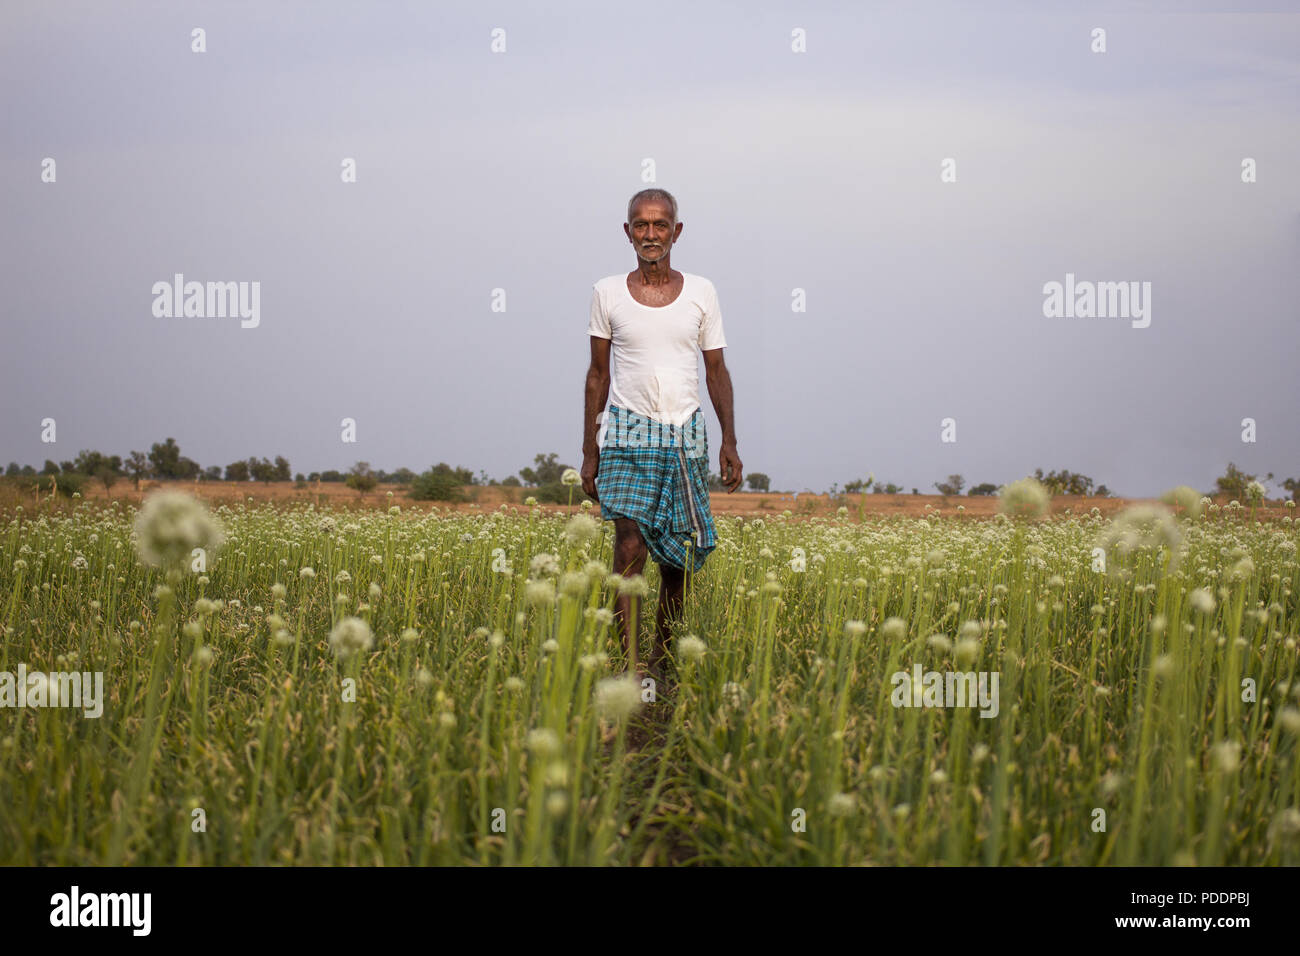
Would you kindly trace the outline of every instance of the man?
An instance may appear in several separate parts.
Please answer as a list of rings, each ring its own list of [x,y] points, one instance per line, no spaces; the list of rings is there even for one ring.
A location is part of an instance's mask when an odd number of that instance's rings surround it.
[[[643,669],[638,666],[639,604],[634,594],[619,593],[615,615],[627,654],[629,670],[658,676],[671,637],[669,621],[679,619],[690,575],[698,571],[717,542],[709,501],[707,439],[698,393],[697,353],[704,355],[707,387],[722,430],[719,474],[731,493],[743,481],[734,428],[732,383],[722,355],[725,342],[716,291],[709,279],[671,269],[671,248],[683,232],[674,197],[662,189],[644,189],[631,198],[624,230],[637,255],[637,269],[603,278],[594,284],[589,326],[591,362],[586,381],[582,478],[583,491],[600,502],[603,519],[615,521],[614,572],[626,577],[642,573],[648,555],[660,566],[661,578],[654,645]],[[616,372],[603,445],[597,444],[598,416],[609,396],[611,346]]]

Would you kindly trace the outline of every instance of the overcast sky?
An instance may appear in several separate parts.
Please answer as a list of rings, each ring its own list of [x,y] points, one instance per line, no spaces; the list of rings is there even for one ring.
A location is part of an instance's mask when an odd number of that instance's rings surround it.
[[[649,184],[674,192],[685,226],[671,265],[714,281],[723,314],[741,460],[781,489],[818,490],[868,475],[925,491],[949,474],[1001,484],[1041,468],[1079,470],[1121,494],[1153,495],[1181,482],[1206,490],[1231,460],[1247,471],[1300,477],[1300,4],[1165,3],[1064,4],[610,3],[82,3],[7,1],[0,7],[0,311],[0,463],[71,459],[84,447],[123,455],[171,435],[202,466],[285,454],[296,473],[347,467],[360,458],[383,470],[447,462],[503,479],[546,451],[579,466],[591,283],[637,264],[621,229],[630,195]],[[153,285],[179,273],[188,281],[260,282],[260,324],[244,329],[239,318],[155,317]],[[1149,327],[1122,317],[1044,317],[1044,287],[1080,281],[1151,283]],[[719,425],[701,375],[712,470],[718,471]],[[41,420],[57,420],[57,444],[41,443]],[[357,420],[357,443],[340,441],[342,418]],[[1242,183],[1242,159],[1255,159],[1258,182]],[[341,182],[343,158],[356,159],[357,182]],[[1245,417],[1257,421],[1257,443],[1240,441]],[[206,53],[191,52],[193,27],[206,31]],[[1106,53],[1091,52],[1095,27],[1105,28]],[[956,442],[941,441],[943,419],[956,420]],[[944,159],[955,160],[956,182],[940,181]],[[56,182],[42,182],[44,159],[55,159]]]

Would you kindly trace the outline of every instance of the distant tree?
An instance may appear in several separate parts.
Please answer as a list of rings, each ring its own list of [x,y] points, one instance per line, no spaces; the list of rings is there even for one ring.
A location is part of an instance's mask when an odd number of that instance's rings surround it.
[[[149,459],[153,475],[159,478],[171,479],[183,477],[180,472],[180,449],[174,438],[168,437],[164,443],[154,443],[149,453]]]
[[[37,475],[34,467],[28,464],[22,465],[21,474],[24,477],[31,477]]]
[[[274,461],[274,480],[279,481],[287,481],[291,480],[291,470],[289,461],[282,456],[277,456]]]
[[[72,471],[65,471],[58,474],[51,476],[56,484],[57,489],[59,493],[68,496],[81,492],[87,479],[85,475]]]
[[[911,491],[912,495],[916,495],[920,494],[918,489],[914,487]]]
[[[303,483],[307,480],[302,473],[296,473],[294,477],[295,482],[299,483]]]
[[[191,480],[196,478],[200,475],[202,470],[200,464],[187,457],[183,456],[178,461],[175,477],[179,479]]]
[[[410,497],[416,500],[457,501],[464,500],[462,485],[454,471],[444,464],[432,468],[417,476],[411,484]]]
[[[250,457],[247,462],[249,472],[254,481],[269,482],[276,479],[276,466],[268,459],[264,457],[260,458]]]
[[[751,491],[767,492],[770,488],[770,479],[768,475],[758,472],[752,472],[747,477],[747,482]]]
[[[393,472],[391,478],[392,482],[401,485],[409,485],[418,477],[416,473],[410,469],[405,467],[400,467]]]
[[[990,496],[997,494],[998,486],[994,484],[985,482],[970,488],[967,492],[968,496]]]
[[[1094,482],[1088,476],[1066,470],[1053,471],[1044,476],[1042,469],[1035,469],[1034,477],[1047,488],[1050,494],[1057,495],[1065,495],[1086,496],[1092,494]]]
[[[568,486],[559,481],[554,481],[539,486],[534,495],[539,502],[565,505],[569,503],[571,497],[575,505],[588,498],[580,485]]]
[[[570,466],[558,463],[556,452],[545,455],[539,454],[535,456],[535,468],[524,468],[519,471],[519,475],[527,485],[538,486],[559,481],[564,470]]]
[[[21,473],[21,469],[17,462],[10,462],[6,469],[5,473],[7,477],[18,477]]]
[[[330,470],[323,472],[320,476],[320,480],[323,482],[343,482],[345,478],[344,474],[336,470]]]
[[[439,462],[423,474],[431,473],[442,477],[449,483],[459,486],[472,485],[474,481],[472,472],[468,469],[463,467],[453,467],[445,462]]]
[[[933,485],[939,490],[942,495],[960,495],[965,483],[963,476],[959,474],[948,475],[947,481],[941,482],[937,482]]]
[[[903,489],[899,486],[891,482],[882,485],[879,481],[873,482],[873,489],[872,493],[879,494],[896,494],[901,493]]]
[[[130,451],[125,463],[125,469],[133,481],[135,490],[139,491],[141,480],[149,475],[151,466],[145,453],[141,451]]]
[[[359,461],[350,469],[345,481],[347,486],[357,491],[361,497],[374,488],[378,482],[368,462]]]
[[[1111,493],[1105,484],[1101,484],[1095,490],[1095,495],[1101,497],[1110,497]]]
[[[74,473],[76,470],[73,462],[69,461],[60,462],[60,470],[65,473]]]
[[[59,471],[59,465],[50,459],[46,459],[40,473],[42,475],[48,475],[57,474]]]
[[[1243,472],[1230,462],[1224,475],[1216,479],[1216,493],[1245,503],[1246,489],[1250,482],[1258,480],[1256,475]],[[1265,482],[1272,480],[1273,475],[1270,471],[1264,478]]]
[[[111,492],[111,486],[123,477],[121,457],[116,455],[108,456],[100,452],[91,450],[82,450],[78,455],[75,461],[73,470],[103,483],[107,492]]]
[[[874,483],[874,479],[870,480],[860,479],[855,479],[846,483],[844,489],[845,493],[866,493]]]
[[[203,481],[220,481],[222,477],[222,470],[221,466],[212,465],[204,469],[202,475]]]
[[[1291,499],[1300,502],[1300,479],[1296,478],[1286,478],[1280,482],[1281,487],[1291,492]]]
[[[501,485],[507,487],[520,487],[522,483],[519,477],[512,475],[505,478],[501,481]]]
[[[225,480],[233,482],[245,482],[249,480],[250,474],[248,462],[243,460],[239,460],[231,463],[225,467]]]
[[[308,481],[315,482],[321,480],[321,472],[313,472],[309,473],[308,477]]]

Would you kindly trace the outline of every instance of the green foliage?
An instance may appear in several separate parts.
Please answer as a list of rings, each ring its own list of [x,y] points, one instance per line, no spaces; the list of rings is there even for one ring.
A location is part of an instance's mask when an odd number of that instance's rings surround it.
[[[345,483],[348,487],[358,491],[359,495],[363,496],[374,488],[378,484],[378,479],[371,469],[369,463],[364,461],[357,461],[345,478]]]
[[[572,466],[559,463],[555,453],[539,454],[535,456],[535,468],[524,468],[518,473],[525,483],[532,486],[540,486],[560,481],[561,476],[565,469]]]
[[[1262,483],[1272,480],[1274,474],[1270,472],[1261,480],[1256,475],[1246,473],[1239,469],[1234,463],[1230,462],[1224,475],[1216,479],[1216,494],[1244,503],[1246,498],[1246,489],[1250,482],[1258,480]]]
[[[941,482],[936,482],[934,487],[943,495],[960,495],[965,483],[963,476],[959,474],[948,475],[947,481]]]
[[[89,478],[85,475],[76,472],[66,471],[43,479],[42,489],[48,489],[50,477],[54,479],[59,494],[69,496],[75,493],[82,493]]]
[[[443,468],[434,467],[417,476],[411,483],[410,497],[415,500],[427,500],[453,502],[464,501],[466,497],[462,489],[462,485],[455,474],[444,466]]]
[[[1052,471],[1044,476],[1042,468],[1037,468],[1034,473],[1034,478],[1042,484],[1051,495],[1064,495],[1087,496],[1093,494],[1094,481],[1088,476],[1066,470]]]
[[[180,449],[174,438],[168,437],[164,443],[154,443],[151,447],[148,457],[152,474],[157,478],[174,479],[183,477],[180,462]]]
[[[579,485],[567,486],[557,480],[538,487],[532,494],[540,503],[563,504],[568,504],[571,496],[574,505],[589,498]]]

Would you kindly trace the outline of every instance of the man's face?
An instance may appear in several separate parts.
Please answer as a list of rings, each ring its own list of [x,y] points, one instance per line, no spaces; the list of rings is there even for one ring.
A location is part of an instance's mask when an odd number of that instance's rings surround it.
[[[683,223],[672,223],[670,219],[671,211],[667,203],[659,200],[643,200],[633,207],[632,221],[625,225],[625,230],[640,259],[649,262],[657,261],[667,256],[673,243],[681,232]]]

